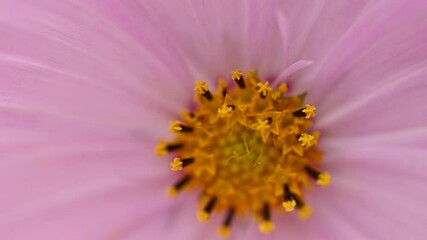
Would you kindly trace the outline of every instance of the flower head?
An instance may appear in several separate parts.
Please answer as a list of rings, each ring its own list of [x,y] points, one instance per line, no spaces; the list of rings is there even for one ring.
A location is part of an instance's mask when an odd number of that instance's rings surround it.
[[[427,65],[426,24],[427,4],[424,0],[339,1],[165,1],[161,0],[127,1],[64,1],[42,0],[38,1],[6,0],[0,3],[0,118],[1,133],[0,150],[1,158],[0,239],[217,239],[216,228],[232,239],[260,239],[266,236],[258,231],[270,232],[269,239],[423,239],[427,234],[425,229],[426,173],[426,87]],[[180,110],[196,110],[194,99],[204,104],[232,91],[231,84],[240,89],[251,89],[251,96],[258,100],[279,101],[283,96],[296,97],[300,105],[291,110],[298,122],[285,129],[274,123],[280,116],[255,117],[244,126],[259,134],[254,141],[263,142],[275,131],[283,136],[298,135],[280,154],[300,156],[315,150],[322,153],[322,162],[301,167],[297,175],[319,185],[329,187],[297,188],[283,184],[277,198],[271,198],[269,204],[255,199],[260,222],[231,208],[224,208],[221,215],[205,214],[224,200],[210,196],[201,200],[196,190],[178,194],[177,188],[193,182],[181,174],[200,164],[198,148],[191,152],[194,156],[166,155],[170,152],[187,153],[189,142],[203,139],[191,137],[183,145],[173,134],[197,134],[203,124],[235,120],[242,121],[254,105],[230,102],[215,105],[209,112],[213,119],[201,120],[188,112],[178,116]],[[277,165],[268,175],[273,182],[281,182],[287,167]],[[284,198],[298,189],[310,205],[299,206],[296,198]],[[216,174],[216,164],[207,164],[202,172]],[[242,140],[235,155],[244,154],[246,147]],[[174,182],[168,193],[176,198],[165,197],[164,190]],[[294,211],[307,220],[302,222],[293,216]],[[210,218],[209,223],[199,223],[196,211],[201,221]],[[301,124],[313,122],[302,131]],[[232,228],[226,228],[228,221],[234,223]],[[205,84],[194,85],[203,78]]]
[[[211,94],[207,84],[199,81],[195,83],[197,107],[190,114],[192,118],[171,122],[170,131],[177,136],[167,146],[180,146],[179,148],[169,147],[169,151],[181,157],[175,157],[171,163],[171,170],[184,172],[173,186],[168,189],[168,194],[174,196],[179,192],[197,188],[201,193],[200,202],[201,208],[196,217],[202,222],[206,222],[214,212],[225,212],[223,222],[219,230],[221,235],[229,235],[233,218],[253,214],[255,219],[260,219],[259,230],[264,233],[271,233],[276,227],[271,218],[271,211],[278,212],[282,207],[289,213],[296,207],[304,218],[308,217],[307,210],[308,206],[304,199],[303,189],[311,186],[309,179],[312,179],[322,186],[328,186],[331,178],[328,173],[317,170],[315,166],[321,159],[321,153],[316,147],[319,134],[316,130],[312,135],[307,133],[312,124],[306,117],[312,116],[314,107],[308,104],[301,109],[302,96],[286,96],[281,86],[273,91],[281,93],[273,97],[270,93],[274,90],[268,86],[268,82],[263,83],[254,71],[250,71],[245,75],[237,70],[232,72],[231,78],[237,82],[234,88],[221,87],[216,95]],[[167,149],[161,141],[157,149]],[[161,151],[158,155],[163,156],[165,152]]]

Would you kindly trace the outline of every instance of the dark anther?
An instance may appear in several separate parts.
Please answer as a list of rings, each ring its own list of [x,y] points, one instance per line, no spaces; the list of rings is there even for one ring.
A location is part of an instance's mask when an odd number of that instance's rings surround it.
[[[213,98],[213,97],[210,91],[208,90],[201,95],[204,96],[207,100],[211,101]]]
[[[174,184],[174,188],[177,190],[180,190],[181,189],[190,181],[191,177],[189,176],[184,176],[184,177]]]
[[[225,88],[223,91],[222,89],[222,95],[224,99],[227,94],[227,90]]]
[[[306,165],[305,168],[304,168],[308,175],[314,179],[317,180],[320,174],[320,172],[319,171],[315,169],[310,166]]]
[[[194,158],[183,158],[185,159],[180,159],[180,160],[182,163],[182,167],[186,167],[190,165],[194,162]]]
[[[223,226],[228,227],[231,225],[234,215],[235,211],[232,207],[228,212],[225,219],[224,218]]]
[[[182,125],[183,124],[180,125],[181,129],[180,132],[192,132],[193,130],[193,128],[188,126]]]
[[[268,124],[271,125],[273,121],[272,117],[268,117],[263,120],[267,120]]]
[[[237,79],[235,80],[238,85],[241,89],[244,89],[245,87],[244,77],[242,76],[240,76],[239,79]]]
[[[293,116],[296,117],[306,117],[306,114],[302,111],[306,108],[303,108],[298,110],[293,112]]]
[[[270,208],[268,203],[264,203],[263,210],[262,209],[262,214],[263,220],[268,221],[272,218],[271,217]]]
[[[296,206],[299,210],[300,209],[303,208],[305,204],[303,200],[298,196],[297,195],[293,195],[293,199],[295,200]]]
[[[294,194],[291,193],[293,192],[291,192],[288,184],[285,184],[284,187],[284,200],[285,202],[295,200]]]
[[[236,106],[232,104],[230,104],[228,105],[226,106],[230,108],[234,111],[235,109],[236,111]]]
[[[166,146],[166,149],[168,152],[172,152],[179,149],[183,147],[183,144],[169,144]]]
[[[205,206],[203,210],[205,211],[203,212],[210,213],[211,213],[215,205],[217,198],[215,197],[211,198],[210,200]]]
[[[263,99],[265,99],[267,95],[268,94],[259,93],[260,97]]]

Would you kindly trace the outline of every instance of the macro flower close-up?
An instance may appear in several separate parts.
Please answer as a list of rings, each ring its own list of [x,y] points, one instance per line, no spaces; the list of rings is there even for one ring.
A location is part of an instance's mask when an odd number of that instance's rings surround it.
[[[427,235],[427,77],[427,0],[126,0],[1,0],[0,6],[0,239],[11,240],[42,239],[46,240],[217,239],[416,239],[425,239]]]

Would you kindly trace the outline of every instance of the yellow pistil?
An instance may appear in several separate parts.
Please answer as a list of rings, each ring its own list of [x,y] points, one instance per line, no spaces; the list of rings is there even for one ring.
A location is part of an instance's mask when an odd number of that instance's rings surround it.
[[[172,163],[171,161],[171,170],[174,171],[179,171],[183,169],[183,163],[180,158],[175,158],[174,158]]]
[[[233,107],[231,106],[223,105],[222,107],[218,109],[218,117],[223,118],[231,116],[231,115],[233,111]]]
[[[206,82],[200,81],[196,81],[194,90],[199,94],[201,95],[207,93],[205,92],[209,91],[208,84],[207,86]]]
[[[259,230],[263,233],[267,234],[271,232],[275,229],[275,226],[273,222],[269,221],[262,221],[260,225],[259,226]]]
[[[304,220],[308,218],[311,214],[312,213],[312,209],[308,206],[303,206],[299,211],[299,217]]]
[[[175,133],[179,132],[183,129],[180,121],[173,121],[171,122],[170,123],[170,128],[169,128],[171,132]]]
[[[282,95],[288,91],[287,85],[283,83],[282,83],[277,90],[272,93],[272,96],[271,96],[274,101],[277,101]]]
[[[225,226],[221,226],[218,231],[221,236],[223,237],[227,237],[229,236],[231,231],[229,227]]]
[[[157,155],[162,156],[166,155],[168,153],[167,148],[167,144],[164,142],[162,142],[158,144],[156,148],[156,151]]]
[[[175,188],[171,187],[170,187],[166,190],[166,194],[170,197],[172,198],[176,196],[178,192]]]
[[[265,98],[267,95],[272,89],[273,88],[269,87],[269,83],[267,82],[263,83],[257,83],[258,93],[260,94],[262,98]]]
[[[292,199],[293,200],[286,201],[282,203],[283,208],[284,206],[285,211],[290,212],[294,210],[296,206],[296,201]]]
[[[282,94],[287,92],[288,90],[288,88],[286,84],[282,83],[282,85],[281,83],[278,89],[278,92],[281,92]]]
[[[211,215],[207,212],[203,210],[202,210],[198,212],[197,215],[198,220],[202,222],[207,222],[205,221],[209,220],[210,216]]]
[[[240,69],[236,69],[235,71],[232,71],[232,79],[235,80],[239,80],[243,75],[243,74]]]
[[[301,142],[301,146],[305,146],[310,147],[316,144],[317,143],[316,138],[312,135],[306,133],[302,133],[298,140]]]
[[[306,115],[306,119],[307,119],[311,118],[315,116],[315,113],[316,107],[308,104],[306,104],[305,109],[302,110],[302,113],[303,111]]]
[[[317,181],[316,181],[318,185],[325,187],[329,185],[331,181],[331,175],[326,172],[322,172],[324,173],[321,173],[318,177]]]
[[[316,146],[320,136],[319,132],[311,130],[312,124],[311,120],[315,115],[315,106],[303,103],[303,95],[295,96],[286,96],[288,89],[286,84],[281,84],[277,87],[272,87],[260,78],[256,71],[251,70],[245,75],[238,69],[230,74],[235,87],[229,87],[224,78],[219,81],[218,89],[210,91],[206,82],[195,82],[196,103],[190,112],[185,110],[180,121],[171,121],[169,129],[175,136],[172,141],[160,142],[156,149],[158,156],[173,154],[170,165],[171,171],[180,171],[182,175],[179,180],[166,191],[171,198],[182,192],[191,191],[200,191],[200,210],[196,215],[198,220],[202,222],[208,221],[213,214],[223,213],[224,220],[218,233],[223,236],[229,236],[232,226],[232,221],[252,213],[259,226],[259,230],[264,233],[271,233],[276,226],[271,219],[272,214],[298,211],[299,216],[305,220],[311,213],[311,208],[305,204],[304,197],[306,186],[311,186],[310,181],[314,181],[321,186],[330,185],[331,175],[318,169],[322,154]]]
[[[255,123],[255,128],[258,130],[265,130],[269,128],[270,127],[270,123],[268,119],[262,120],[258,119],[256,125]]]

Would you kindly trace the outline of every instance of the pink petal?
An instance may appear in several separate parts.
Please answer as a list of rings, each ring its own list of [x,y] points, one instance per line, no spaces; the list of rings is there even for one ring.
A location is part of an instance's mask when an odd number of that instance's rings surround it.
[[[0,113],[0,124],[3,136],[0,140],[2,162],[0,187],[3,191],[0,203],[2,209],[0,238],[5,239],[94,239],[109,235],[134,217],[141,217],[148,213],[147,209],[166,206],[163,190],[174,180],[165,176],[168,171],[167,161],[154,161],[154,143],[162,136],[167,136],[167,127],[163,130],[158,130],[159,125],[167,126],[168,120],[176,115],[176,108],[183,108],[189,97],[186,90],[192,85],[191,81],[172,81],[178,79],[191,79],[184,64],[181,68],[184,72],[172,74],[165,58],[159,58],[154,50],[131,38],[129,33],[116,27],[94,9],[78,3],[43,1],[23,3],[15,1],[3,1],[0,5],[0,34],[5,37],[0,38]],[[164,179],[158,183],[149,182],[150,179]],[[171,101],[164,98],[165,94],[177,100]],[[174,59],[175,65],[179,68],[180,61]]]
[[[205,235],[202,234],[206,228],[211,236],[215,234],[215,224],[218,224],[215,217],[207,223],[202,223],[197,220],[196,213],[198,209],[198,205],[196,199],[196,195],[192,194],[187,194],[179,197],[176,199],[169,199],[169,204],[167,205],[160,211],[155,212],[149,219],[140,219],[134,222],[131,229],[127,235],[123,236],[127,239],[151,239],[155,238],[164,239],[171,239],[175,238],[184,239],[204,239]]]
[[[69,116],[78,116],[87,121],[96,121],[100,119],[112,125],[132,120],[134,126],[148,115],[146,109],[152,109],[174,112],[177,105],[183,107],[188,98],[177,96],[185,96],[192,83],[184,80],[179,84],[171,79],[179,78],[176,71],[173,75],[164,61],[157,59],[157,55],[140,43],[96,13],[93,8],[78,4],[57,3],[41,7],[44,3],[21,4],[14,2],[9,4],[4,4],[1,19],[1,35],[9,37],[0,39],[1,63],[2,89],[8,89],[2,96],[4,105],[7,99],[8,106],[24,106],[35,110],[62,113]],[[174,102],[175,106],[161,96],[159,91],[181,100]],[[181,83],[188,82],[187,88]],[[187,74],[184,79],[192,79]],[[175,61],[177,65],[181,61]]]
[[[276,51],[282,46],[274,12],[276,5],[275,1],[260,2],[256,1],[191,1],[177,2],[152,0],[126,4],[112,1],[98,1],[94,3],[103,16],[109,19],[113,19],[116,25],[131,32],[133,38],[150,45],[169,46],[174,49],[173,53],[182,57],[181,61],[186,63],[193,74],[193,79],[203,79],[213,83],[219,77],[229,77],[231,71],[237,68],[247,69],[253,68],[261,71],[263,75],[270,77],[276,75],[284,66],[283,56]]]
[[[275,80],[276,83],[286,82],[284,81],[287,80],[288,77],[302,69],[314,63],[312,61],[300,60],[290,65],[281,72]]]
[[[319,68],[321,63],[328,54],[337,44],[345,33],[370,4],[368,0],[358,1],[342,1],[338,2],[330,1],[291,0],[282,1],[281,8],[288,22],[289,30],[289,54],[288,58],[291,63],[302,59],[313,60],[316,64],[305,70],[296,80],[292,82],[293,89],[299,92],[306,91],[309,86],[308,74]]]
[[[335,135],[345,135],[354,137],[358,135],[368,135],[400,129],[418,128],[424,126],[427,119],[427,106],[420,103],[425,101],[427,92],[427,82],[424,80],[427,75],[427,65],[424,64],[404,69],[387,78],[382,78],[386,83],[375,87],[376,83],[371,84],[371,89],[367,90],[363,93],[354,93],[358,91],[357,86],[345,96],[343,90],[337,90],[337,92],[334,103],[329,102],[329,109],[326,101],[324,105],[320,105],[318,127],[324,129],[326,134]],[[348,83],[350,89],[352,84]],[[340,102],[337,98],[341,98]]]
[[[361,1],[356,2],[346,1],[331,7],[326,1],[324,5],[314,5],[305,12],[309,17],[303,15],[306,26],[312,24],[315,31],[311,31],[308,40],[309,45],[302,45],[304,59],[314,60],[314,64],[291,77],[291,84],[295,92],[308,90],[307,102],[318,105],[318,114],[316,126],[321,129],[324,134],[332,135],[362,135],[423,126],[427,120],[426,107],[420,103],[427,95],[427,86],[424,80],[426,73],[427,43],[427,22],[422,20],[427,10],[427,6],[424,1],[398,1],[379,1],[373,4],[363,5]],[[330,41],[318,41],[313,43],[321,32],[326,40],[332,34],[336,40],[329,48]],[[297,16],[285,9],[290,27]],[[311,45],[317,47],[322,53],[322,58],[318,58],[317,52],[309,50]],[[300,8],[304,8],[304,2],[301,2]],[[298,29],[300,35],[305,29]],[[326,23],[343,25],[325,25]],[[333,31],[327,35],[323,33]],[[298,39],[305,39],[302,35]]]
[[[326,189],[330,194],[319,193],[315,192],[316,201],[320,201],[327,205],[332,201],[336,213],[346,218],[349,223],[356,226],[370,239],[378,239],[382,238],[393,239],[400,239],[408,237],[412,239],[422,239],[427,233],[423,223],[427,221],[424,211],[427,194],[424,185],[426,178],[425,170],[427,166],[425,159],[427,153],[425,145],[426,134],[417,140],[423,141],[424,145],[404,145],[410,137],[394,141],[379,141],[378,137],[342,140],[342,139],[329,140],[323,145],[326,150],[324,168],[331,172],[333,179],[333,184]],[[330,198],[327,196],[335,196]]]
[[[329,96],[343,96],[343,94],[330,94],[342,87],[353,82],[352,92],[360,94],[371,87],[368,83],[375,82],[379,84],[386,84],[381,81],[396,72],[421,63],[425,58],[426,21],[420,21],[427,10],[426,2],[422,1],[409,2],[395,0],[397,1],[380,1],[366,8],[339,39],[333,48],[316,64],[312,74],[306,79],[313,81],[311,99],[318,102]]]
[[[16,209],[8,209],[8,211],[3,211],[1,220],[2,230],[0,234],[1,239],[114,239],[115,236],[123,234],[131,219],[156,214],[167,205],[166,198],[161,197],[164,183],[149,182],[125,181],[118,182],[111,179],[107,182],[101,183],[89,183],[83,184],[77,189],[66,188],[43,198],[34,198],[27,205],[23,205]]]

